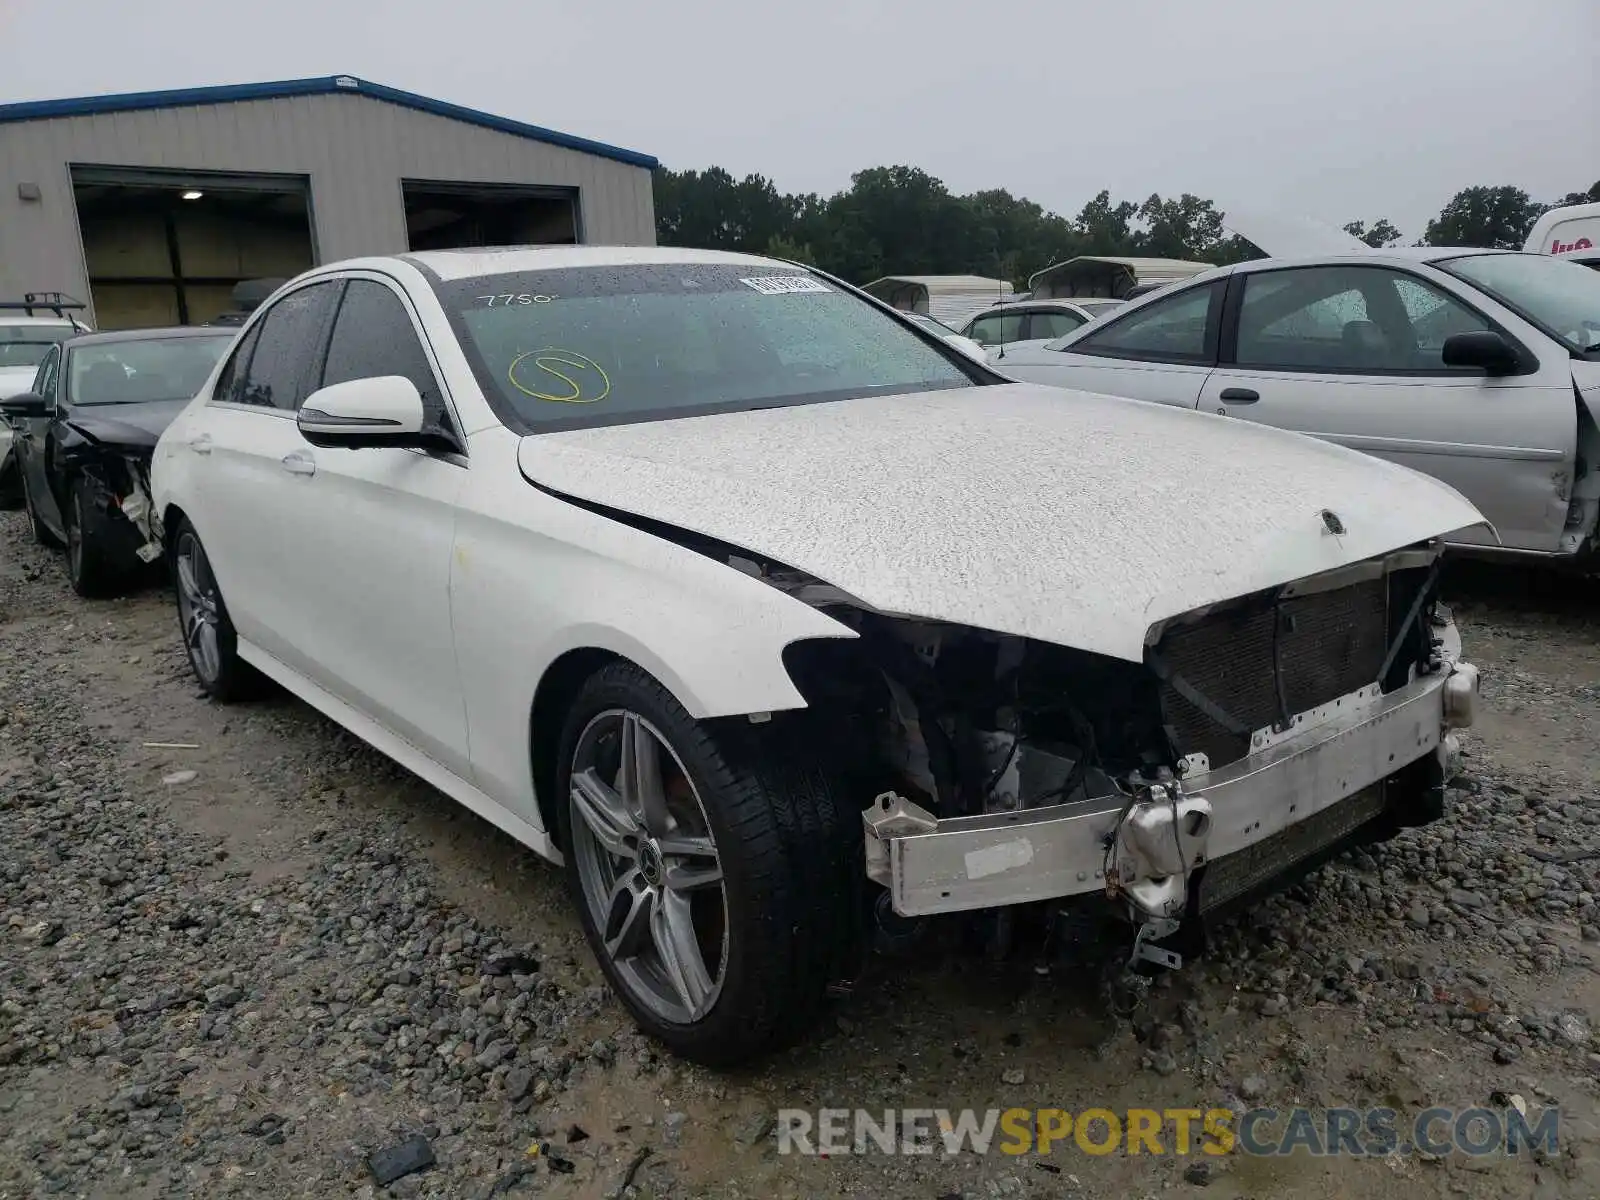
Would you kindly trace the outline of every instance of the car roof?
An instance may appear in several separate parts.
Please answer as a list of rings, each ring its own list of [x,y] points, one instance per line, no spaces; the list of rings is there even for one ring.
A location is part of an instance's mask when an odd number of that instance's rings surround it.
[[[1476,247],[1394,246],[1347,253],[1321,254],[1255,259],[1219,268],[1183,282],[1188,283],[1232,273],[1242,273],[1293,266],[1367,264],[1411,265],[1441,261],[1469,255],[1514,254],[1522,251]]]
[[[1026,300],[998,303],[972,314],[972,318],[1016,310],[1048,310],[1054,308],[1067,308],[1079,306],[1082,302],[1097,303],[1125,303],[1117,297],[1056,297],[1037,300]]]
[[[176,326],[88,333],[83,334],[70,340],[70,345],[75,349],[83,346],[127,342],[161,340],[191,337],[233,337],[238,331],[230,327]]]
[[[630,266],[692,264],[794,269],[794,264],[758,256],[724,251],[652,246],[525,246],[423,251],[393,257],[447,280],[529,271]],[[329,269],[357,266],[363,259],[341,264],[329,264]]]
[[[22,315],[13,315],[0,311],[0,326],[37,326],[60,327],[76,327],[75,323],[69,318],[63,317],[42,317]]]

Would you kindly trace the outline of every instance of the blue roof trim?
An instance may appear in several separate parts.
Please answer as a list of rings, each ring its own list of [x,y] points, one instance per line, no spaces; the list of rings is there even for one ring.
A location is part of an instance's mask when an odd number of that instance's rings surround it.
[[[660,164],[653,156],[502,117],[345,75],[237,85],[178,89],[25,102],[0,105],[0,123],[268,99],[335,94],[356,94],[485,128],[653,170]]]

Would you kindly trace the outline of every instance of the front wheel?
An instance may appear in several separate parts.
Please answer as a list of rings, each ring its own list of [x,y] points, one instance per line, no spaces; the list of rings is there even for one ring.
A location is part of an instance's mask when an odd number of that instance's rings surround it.
[[[238,655],[236,634],[202,543],[189,519],[183,518],[175,529],[172,556],[178,615],[187,655],[196,678],[207,695],[224,703],[256,697],[263,691],[264,678]]]
[[[730,1065],[796,1039],[814,1020],[850,937],[859,872],[860,820],[840,803],[828,776],[814,765],[819,748],[780,743],[771,726],[696,722],[657,681],[632,664],[616,663],[599,670],[581,689],[565,726],[559,761],[560,830],[568,880],[588,941],[613,987],[640,1026],[684,1058],[710,1065]]]
[[[110,516],[94,504],[89,480],[80,475],[69,481],[69,501],[65,512],[67,563],[70,583],[75,593],[84,598],[102,598],[117,595],[126,585],[128,572],[115,559],[115,531],[109,528]]]

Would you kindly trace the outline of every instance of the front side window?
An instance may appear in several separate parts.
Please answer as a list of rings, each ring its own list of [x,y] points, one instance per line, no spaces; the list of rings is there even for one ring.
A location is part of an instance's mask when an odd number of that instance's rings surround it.
[[[229,334],[157,337],[72,345],[68,357],[67,398],[75,406],[187,401],[198,392],[233,339]]]
[[[1445,340],[1453,334],[1488,329],[1488,322],[1461,302],[1416,277],[1379,267],[1328,266],[1251,273],[1245,276],[1234,360],[1239,366],[1311,371],[1428,373],[1448,371],[1441,356]]]
[[[890,315],[806,272],[763,266],[686,263],[626,265],[502,274],[434,284],[482,388],[506,423],[530,431],[566,426],[616,423],[970,386],[979,378],[959,353],[928,342]]]
[[[42,324],[0,325],[0,368],[13,367],[36,367],[41,364],[50,350],[76,333],[75,327],[69,324]]]
[[[314,386],[318,353],[329,313],[338,295],[339,283],[331,281],[300,288],[274,303],[257,324],[258,333],[248,359],[245,377],[227,398],[238,403],[293,411]]]
[[[1068,350],[1077,353],[1159,361],[1203,363],[1211,360],[1210,345],[1214,311],[1219,301],[1221,284],[1208,284],[1153,301],[1124,316],[1102,325],[1099,330],[1070,345]]]
[[[1022,340],[1022,331],[1025,315],[1021,313],[1003,313],[978,318],[971,323],[967,336],[984,346],[996,346]]]
[[[396,293],[387,286],[374,280],[350,279],[344,292],[328,345],[321,386],[381,376],[401,376],[413,383],[422,398],[427,428],[436,429],[447,426],[443,395],[405,305]]]
[[[1564,343],[1570,351],[1590,355],[1600,352],[1600,275],[1580,264],[1538,254],[1474,254],[1434,264],[1484,291]]]

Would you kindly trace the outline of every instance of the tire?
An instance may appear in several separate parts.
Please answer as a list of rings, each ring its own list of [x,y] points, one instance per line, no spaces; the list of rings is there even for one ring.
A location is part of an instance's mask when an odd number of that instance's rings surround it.
[[[23,506],[25,499],[24,485],[20,468],[17,464],[14,451],[10,451],[8,446],[8,450],[0,467],[0,510],[14,510]]]
[[[237,637],[199,536],[189,519],[182,518],[174,532],[171,558],[180,630],[191,668],[206,695],[225,704],[255,698],[266,690],[266,679],[237,655]]]
[[[709,1066],[733,1066],[793,1042],[813,1024],[854,937],[861,883],[861,818],[843,803],[833,778],[815,765],[822,743],[807,738],[803,719],[753,726],[741,721],[695,722],[659,682],[631,663],[606,665],[586,681],[571,706],[559,745],[556,805],[567,880],[588,941],[609,981],[640,1027],[683,1058]],[[615,787],[626,778],[621,745],[631,733],[635,746],[655,745],[660,771],[635,771],[634,778],[658,776],[664,804],[653,824],[637,816],[646,807],[627,798],[650,789]],[[670,971],[662,945],[683,946],[686,917],[701,970]],[[630,928],[623,915],[635,917],[636,937],[618,936]],[[608,850],[595,830],[606,830]]]
[[[24,506],[28,520],[31,534],[35,542],[50,549],[64,549],[62,541],[44,526],[38,515],[25,476],[22,477],[22,490]]]
[[[66,552],[69,580],[75,593],[84,598],[104,598],[118,595],[126,588],[128,573],[115,559],[116,536],[107,514],[97,509],[92,501],[89,481],[80,475],[69,480],[69,495],[64,518],[67,536]]]

